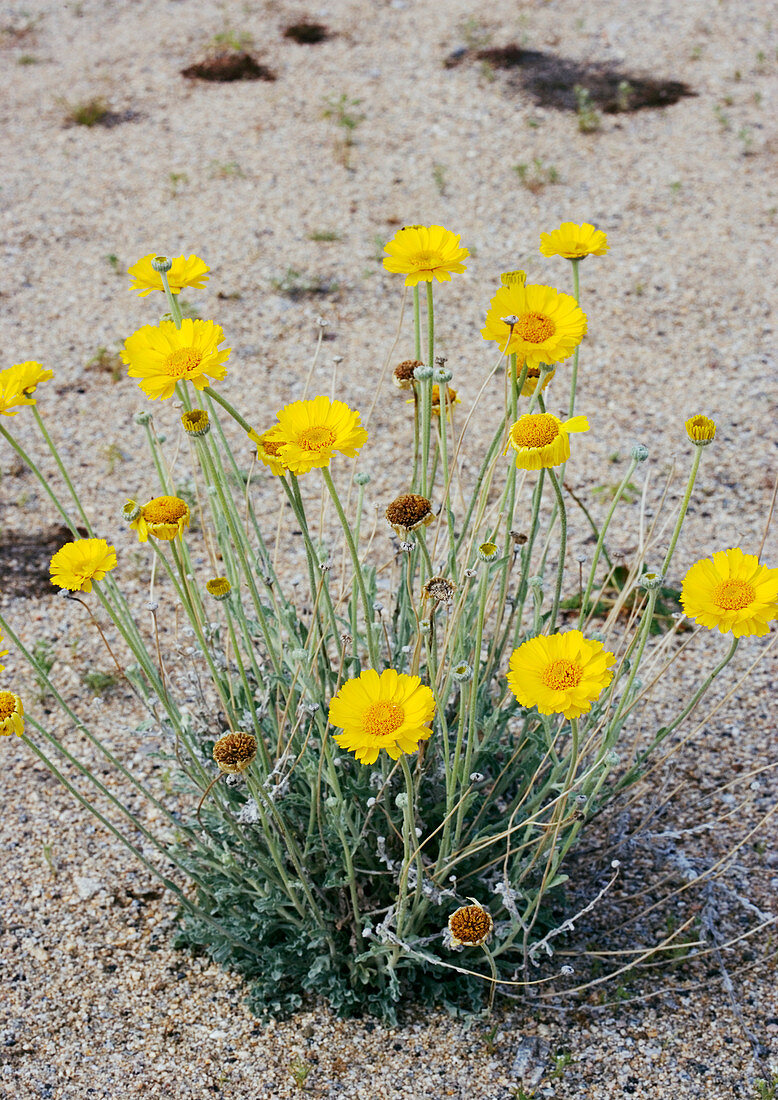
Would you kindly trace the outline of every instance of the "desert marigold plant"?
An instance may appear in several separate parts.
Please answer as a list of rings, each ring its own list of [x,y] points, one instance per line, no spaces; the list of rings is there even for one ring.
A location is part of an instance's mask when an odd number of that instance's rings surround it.
[[[146,255],[130,268],[132,291],[164,294],[169,316],[126,339],[122,358],[148,400],[174,400],[181,410],[174,439],[157,433],[150,410],[136,414],[160,480],[144,504],[129,498],[117,518],[138,535],[131,563],[100,535],[61,456],[45,422],[47,367],[31,360],[0,371],[0,438],[29,468],[73,537],[51,559],[52,589],[88,594],[63,601],[60,617],[86,616],[135,699],[138,726],[156,764],[139,773],[134,742],[124,757],[72,708],[45,666],[1,612],[2,645],[24,659],[80,739],[53,733],[46,712],[9,689],[0,690],[0,734],[16,736],[168,889],[180,905],[178,943],[199,949],[245,975],[250,1006],[261,1015],[293,1012],[308,995],[323,995],[344,1016],[369,1011],[393,1021],[401,1002],[490,1007],[494,994],[563,976],[552,944],[565,931],[567,857],[601,812],[644,776],[665,739],[695,710],[745,638],[764,636],[778,616],[778,571],[741,549],[716,550],[687,571],[673,620],[664,608],[676,545],[715,423],[700,412],[674,428],[691,457],[687,485],[671,525],[640,511],[640,548],[621,574],[617,594],[606,539],[649,452],[637,443],[604,516],[580,488],[586,447],[569,444],[575,433],[603,434],[596,415],[575,412],[579,355],[588,322],[578,303],[579,260],[608,252],[604,232],[565,222],[543,238],[542,254],[571,259],[573,294],[507,271],[486,312],[483,338],[495,345],[481,391],[458,427],[462,390],[436,345],[435,293],[466,267],[460,236],[442,226],[406,226],[386,244],[384,266],[411,288],[412,313],[388,396],[368,390],[393,416],[395,489],[383,499],[369,487],[368,394],[358,408],[324,394],[287,401],[271,425],[252,385],[229,374],[221,326],[183,318],[178,298],[183,287],[202,288],[210,271],[200,259]],[[731,636],[730,648],[658,731],[646,723],[653,687],[685,647],[674,644],[684,619]],[[569,575],[568,518],[571,500],[588,519],[594,549]],[[11,429],[26,416],[57,469],[52,479]],[[491,441],[477,454],[466,432],[473,415],[489,426]],[[142,608],[124,594],[124,583],[139,573],[149,585]]]

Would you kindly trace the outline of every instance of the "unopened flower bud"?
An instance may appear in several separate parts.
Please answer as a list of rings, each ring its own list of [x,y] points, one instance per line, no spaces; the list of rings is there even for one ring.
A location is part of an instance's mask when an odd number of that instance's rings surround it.
[[[631,457],[637,462],[644,462],[649,456],[648,448],[643,443],[634,443],[631,448]]]
[[[154,271],[161,273],[166,273],[172,269],[172,261],[168,258],[164,256],[158,255],[151,260],[151,265]]]
[[[365,486],[370,482],[371,478],[369,473],[362,471],[358,471],[354,476],[354,482],[359,486]]]
[[[421,382],[430,380],[433,376],[433,371],[431,367],[421,364],[414,369],[414,376],[415,380]]]

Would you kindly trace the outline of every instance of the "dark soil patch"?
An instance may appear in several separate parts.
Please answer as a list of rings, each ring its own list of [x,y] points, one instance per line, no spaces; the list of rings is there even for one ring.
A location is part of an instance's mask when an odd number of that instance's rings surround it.
[[[684,97],[697,95],[688,85],[679,81],[663,80],[623,71],[608,63],[585,63],[513,45],[504,47],[473,51],[460,49],[449,55],[444,64],[450,68],[469,60],[484,62],[495,68],[516,72],[518,84],[541,106],[574,112],[579,108],[576,88],[587,90],[594,106],[606,113],[632,112],[648,108],[664,108]]]
[[[73,541],[74,536],[65,525],[61,524],[40,531],[24,532],[5,529],[0,534],[0,574],[3,578],[2,595],[15,598],[29,598],[53,595],[59,590],[51,584],[49,569],[51,559],[55,552],[68,542]],[[87,538],[87,530],[79,528],[79,535]]]
[[[180,74],[188,78],[214,82],[230,82],[250,80],[259,80],[271,82],[277,79],[276,74],[266,66],[260,63],[250,53],[223,52],[182,69]]]
[[[325,24],[306,20],[288,26],[284,32],[284,36],[300,44],[317,44],[331,38],[332,34]]]

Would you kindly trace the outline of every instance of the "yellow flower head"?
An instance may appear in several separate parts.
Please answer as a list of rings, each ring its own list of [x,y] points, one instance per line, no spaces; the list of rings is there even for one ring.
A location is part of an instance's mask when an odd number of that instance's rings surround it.
[[[502,273],[500,277],[502,286],[524,286],[526,283],[526,272],[519,270]]]
[[[296,475],[304,474],[315,468],[327,467],[336,451],[353,458],[367,440],[367,432],[361,425],[360,414],[341,401],[332,401],[323,395],[310,400],[298,401],[284,407],[277,413],[279,424],[265,433],[265,447],[268,442],[282,444],[278,452],[278,461]]]
[[[228,578],[224,576],[210,578],[206,583],[206,590],[213,598],[220,601],[226,599],[229,595],[231,591],[231,584]]]
[[[137,532],[139,541],[147,542],[149,534],[163,541],[171,541],[178,535],[182,534],[185,528],[189,526],[191,516],[188,504],[180,498],[172,496],[161,496],[152,499],[141,507],[133,500],[128,500],[123,509],[124,516],[130,523],[130,527]]]
[[[680,600],[686,615],[709,629],[718,628],[721,633],[731,632],[736,637],[768,634],[770,622],[778,618],[778,570],[761,565],[755,555],[744,554],[739,547],[713,553],[713,557],[700,560],[691,567],[684,578]]]
[[[589,431],[588,419],[584,416],[576,416],[563,422],[551,413],[523,414],[511,427],[505,452],[511,447],[516,451],[516,467],[522,469],[538,469],[556,466],[566,462],[570,455],[569,434]]]
[[[269,429],[261,434],[252,429],[248,434],[249,438],[257,445],[257,456],[262,463],[268,467],[273,475],[279,476],[286,473],[286,468],[280,458],[280,452],[285,443],[269,438],[274,429]]]
[[[420,281],[431,282],[435,279],[439,281],[450,281],[452,273],[463,273],[466,269],[462,261],[469,256],[469,250],[460,246],[460,236],[438,225],[426,226],[415,225],[403,227],[385,246],[384,250],[389,255],[383,259],[384,267],[391,272],[406,275],[405,286],[416,286]]]
[[[574,298],[548,286],[532,284],[528,286],[514,285],[500,287],[492,298],[485,325],[481,332],[484,339],[496,341],[504,352],[517,354],[519,361],[525,361],[532,367],[561,361],[569,357],[581,342],[587,330],[587,319]],[[512,327],[503,318],[514,316],[518,319]]]
[[[166,399],[172,396],[177,382],[190,380],[199,391],[208,386],[209,379],[222,380],[227,372],[224,364],[229,356],[230,348],[219,350],[218,346],[224,339],[222,328],[211,321],[184,319],[179,330],[173,321],[163,321],[157,326],[147,325],[136,331],[125,343],[121,358],[129,368],[128,377],[141,379],[139,386],[150,399]]]
[[[117,560],[115,548],[102,539],[94,538],[83,538],[66,544],[53,555],[50,565],[51,582],[61,588],[73,591],[92,592],[92,581],[101,581],[108,572],[116,568]]]
[[[553,378],[556,372],[555,370],[541,372],[540,368],[536,366],[534,367],[528,367],[525,379],[520,392],[522,396],[530,396],[536,392],[542,374],[541,392],[545,391]],[[517,361],[517,377],[520,377],[523,367]]]
[[[184,288],[203,289],[208,279],[209,268],[201,258],[191,254],[188,258],[182,256],[172,259],[172,268],[166,273],[171,293],[178,294]],[[155,291],[164,292],[161,274],[153,269],[152,262],[156,257],[156,253],[150,253],[139,260],[128,269],[128,274],[134,278],[130,289],[137,290],[140,297],[144,297]]]
[[[23,716],[24,712],[21,698],[10,691],[0,689],[0,736],[9,736],[13,734],[21,736],[24,728]]]
[[[181,417],[182,426],[188,435],[195,438],[202,438],[211,431],[209,414],[206,410],[194,408],[184,412]]]
[[[684,423],[689,438],[696,446],[704,446],[712,442],[715,436],[716,430],[716,425],[713,420],[703,415],[699,414],[692,417]]]
[[[39,383],[53,378],[53,371],[45,368],[36,361],[25,361],[0,371],[0,415],[13,416],[17,414],[21,407],[36,404],[36,399],[31,396]]]
[[[507,677],[509,687],[521,705],[528,708],[534,706],[543,714],[561,713],[567,719],[576,718],[590,710],[592,704],[612,679],[611,669],[615,662],[615,655],[605,650],[601,642],[586,639],[580,631],[573,630],[548,636],[541,635],[526,641],[513,652]]]
[[[541,233],[540,242],[540,253],[547,257],[558,255],[571,260],[580,259],[590,255],[602,256],[609,251],[606,234],[589,223],[577,224],[570,222],[563,222],[559,228],[550,233]]]
[[[387,669],[380,674],[372,668],[361,673],[359,677],[347,681],[330,703],[329,722],[344,732],[333,737],[341,748],[354,752],[357,759],[366,764],[372,764],[377,760],[380,750],[384,748],[392,759],[398,759],[402,754],[416,752],[419,741],[430,738],[431,730],[428,725],[435,713],[435,704],[432,690],[417,677]]]

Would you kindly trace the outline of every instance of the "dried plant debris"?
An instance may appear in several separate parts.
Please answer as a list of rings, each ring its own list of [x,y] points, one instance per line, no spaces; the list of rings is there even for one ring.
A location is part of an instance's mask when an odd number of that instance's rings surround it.
[[[476,61],[496,69],[515,72],[518,85],[531,95],[537,105],[574,112],[578,112],[580,93],[575,89],[585,89],[594,105],[604,113],[632,112],[648,108],[663,108],[678,102],[681,98],[697,95],[688,85],[680,81],[666,80],[625,72],[606,62],[586,63],[535,50],[526,49],[514,44],[503,47],[492,47],[475,50],[460,48],[448,56],[444,63],[448,69],[469,61]]]
[[[276,74],[265,65],[257,61],[253,55],[247,52],[237,52],[227,51],[213,55],[182,70],[180,74],[187,78],[213,82],[229,82],[253,80],[272,82],[277,79]]]
[[[21,598],[37,598],[55,594],[50,579],[49,567],[52,556],[65,544],[75,538],[67,526],[61,524],[37,531],[22,531],[5,529],[0,534],[0,571],[3,577],[2,595],[6,597]],[[86,538],[87,530],[79,528],[79,535]]]
[[[313,21],[303,20],[285,27],[284,36],[299,44],[311,45],[320,43],[332,37],[332,33],[325,24]]]

